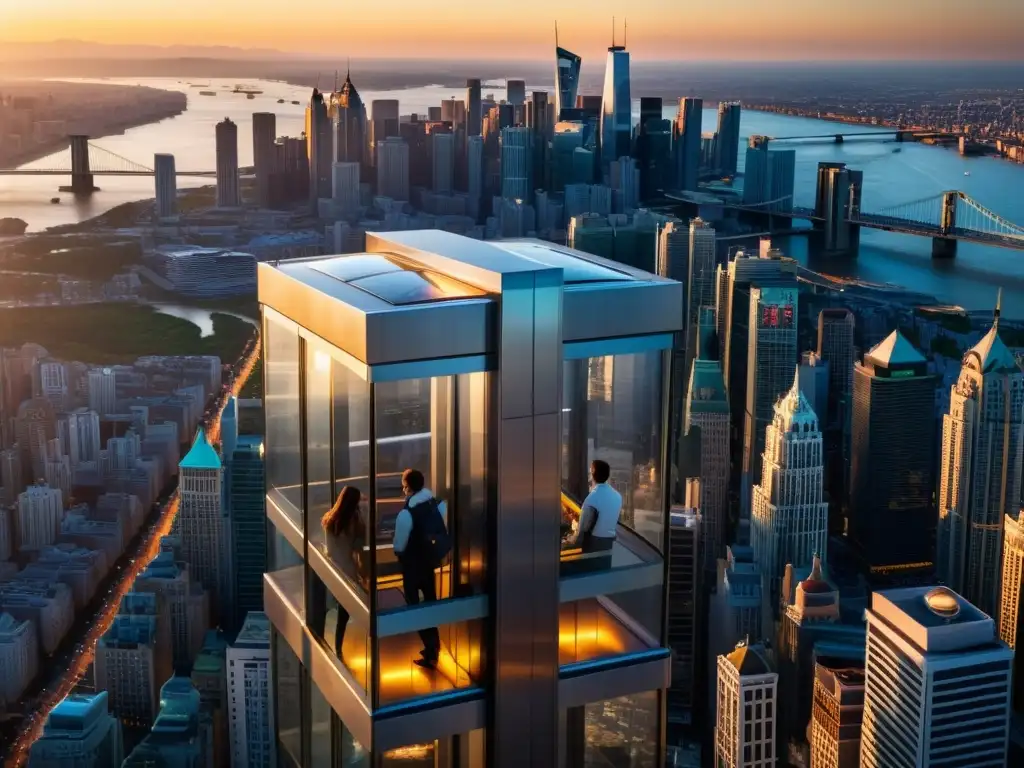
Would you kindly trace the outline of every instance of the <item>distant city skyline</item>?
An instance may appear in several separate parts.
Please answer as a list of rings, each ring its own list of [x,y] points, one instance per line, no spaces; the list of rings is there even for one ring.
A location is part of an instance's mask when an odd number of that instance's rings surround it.
[[[376,6],[344,7],[345,35],[315,34],[314,19],[325,24],[342,9],[327,0],[307,0],[301,14],[281,13],[281,6],[268,0],[223,0],[215,4],[197,0],[153,0],[143,4],[128,0],[105,0],[85,6],[76,0],[39,0],[31,6],[0,8],[1,52],[5,44],[69,39],[111,44],[217,46],[270,49],[319,56],[533,59],[546,54],[553,42],[554,9],[538,0],[525,0],[514,5],[474,5],[471,16],[462,0],[428,4],[397,0],[385,18]],[[896,4],[870,0],[846,8],[807,0],[778,0],[766,14],[754,0],[736,0],[730,13],[714,12],[712,5],[684,9],[669,0],[639,0],[626,4],[604,0],[593,0],[583,15],[566,6],[558,7],[562,43],[585,57],[594,57],[611,43],[612,17],[617,17],[617,40],[621,45],[623,18],[628,15],[630,45],[643,59],[664,60],[942,59],[1020,60],[1017,32],[1024,24],[1024,6],[1014,0],[977,0],[970,14],[955,18],[930,12],[925,0]],[[686,33],[699,27],[700,36]]]

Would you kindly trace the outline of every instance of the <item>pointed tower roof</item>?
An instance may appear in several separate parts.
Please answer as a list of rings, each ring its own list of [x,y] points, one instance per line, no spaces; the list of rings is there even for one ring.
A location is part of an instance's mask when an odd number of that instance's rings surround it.
[[[765,647],[760,643],[751,645],[749,638],[740,642],[733,651],[726,655],[727,659],[741,676],[748,676],[768,674],[773,672],[772,666],[768,660]]]
[[[344,106],[350,109],[357,109],[363,105],[361,98],[351,79],[350,70],[348,70],[344,81],[339,92],[339,103]]]
[[[1009,370],[1019,370],[1016,359],[999,336],[998,329],[998,318],[990,329],[974,347],[966,355],[976,354],[980,360],[982,373]]]
[[[799,375],[799,366],[795,370],[793,383],[790,390],[776,403],[775,408],[777,415],[782,417],[785,422],[785,427],[789,430],[808,424],[811,430],[817,430],[818,418],[809,402],[800,390]]]
[[[208,440],[204,429],[199,426],[191,448],[187,454],[179,463],[179,469],[211,470],[221,469],[222,465],[219,456]]]
[[[888,337],[870,350],[865,357],[877,365],[888,368],[898,364],[903,365],[925,363],[926,359],[919,352],[898,330],[894,330]]]

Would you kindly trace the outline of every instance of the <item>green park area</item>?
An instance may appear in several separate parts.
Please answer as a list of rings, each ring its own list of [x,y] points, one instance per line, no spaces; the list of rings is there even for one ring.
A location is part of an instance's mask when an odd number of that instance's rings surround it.
[[[217,355],[227,364],[235,361],[255,331],[250,323],[230,315],[212,311],[213,334],[202,338],[199,328],[186,320],[160,313],[147,305],[112,303],[64,307],[58,306],[0,309],[0,347],[16,347],[28,342],[38,343],[57,359],[100,365],[106,364],[129,363],[143,355]]]

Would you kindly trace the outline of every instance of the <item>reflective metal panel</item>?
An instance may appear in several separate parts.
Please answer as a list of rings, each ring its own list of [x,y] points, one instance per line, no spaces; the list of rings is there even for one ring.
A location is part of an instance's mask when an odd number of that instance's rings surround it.
[[[672,281],[652,282],[604,283],[586,286],[567,287],[564,292],[563,315],[563,340],[567,342],[679,332],[683,326],[683,285]]]
[[[452,703],[412,712],[398,710],[393,717],[381,717],[374,723],[375,751],[384,751],[413,743],[430,742],[474,730],[484,728],[486,720],[486,701],[481,692],[455,692]],[[467,699],[468,694],[474,697]]]
[[[588,668],[581,667],[575,676],[561,679],[559,685],[559,705],[564,708],[579,706],[595,701],[665,688],[669,685],[671,676],[670,652],[666,649],[659,649],[633,657],[624,657],[616,664],[602,667],[598,662]]]
[[[513,274],[504,276],[501,303],[499,371],[501,385],[500,406],[500,419],[527,417],[532,414],[533,400],[533,370],[534,280],[532,274]]]

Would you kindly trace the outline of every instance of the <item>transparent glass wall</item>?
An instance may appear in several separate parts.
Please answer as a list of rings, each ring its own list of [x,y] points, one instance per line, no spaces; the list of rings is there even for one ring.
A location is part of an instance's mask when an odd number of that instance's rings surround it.
[[[447,523],[454,504],[452,486],[454,442],[452,438],[454,387],[454,377],[439,377],[374,384],[376,443],[375,511],[376,567],[375,580],[378,591],[378,609],[384,611],[452,596],[450,556],[433,569],[432,576],[410,567],[411,557],[399,558],[397,550],[416,545],[405,530],[396,542],[396,523],[407,502],[407,493],[402,484],[402,474],[407,469],[416,469],[422,473],[426,486],[409,500],[425,504],[432,498],[438,502]],[[405,581],[414,576],[417,582],[415,587]]]
[[[264,402],[266,422],[266,482],[268,494],[272,500],[298,527],[302,526],[301,458],[299,378],[300,350],[297,326],[268,310],[264,310],[265,350],[265,385]]]
[[[305,617],[305,602],[304,595],[305,571],[303,557],[268,518],[267,523],[267,576],[274,586],[297,612],[300,616]]]
[[[488,445],[487,419],[491,402],[492,375],[485,373],[474,373],[457,376],[455,384],[457,409],[456,474],[457,491],[451,523],[458,568],[454,590],[457,597],[486,592],[486,557],[488,534],[488,511],[491,507],[488,482],[488,466],[492,459]]]
[[[661,768],[657,765],[659,712],[658,692],[653,691],[587,704],[585,708],[585,733],[584,768]]]
[[[303,702],[303,667],[284,639],[273,630],[272,643],[274,649],[273,672],[275,680],[274,700],[276,709],[276,719],[279,765],[297,768],[305,765],[302,752]]]
[[[661,350],[645,353],[609,356],[565,361],[563,375],[561,470],[563,497],[563,559],[576,557],[584,532],[580,530],[581,506],[591,488],[590,467],[594,460],[604,460],[610,467],[610,485],[622,495],[622,503],[619,524],[632,530],[659,552],[664,546],[664,518],[662,444],[664,391],[664,358]],[[630,543],[618,536],[613,557],[605,559],[605,567],[627,564],[619,550]],[[637,556],[647,559],[642,551],[634,551]]]

